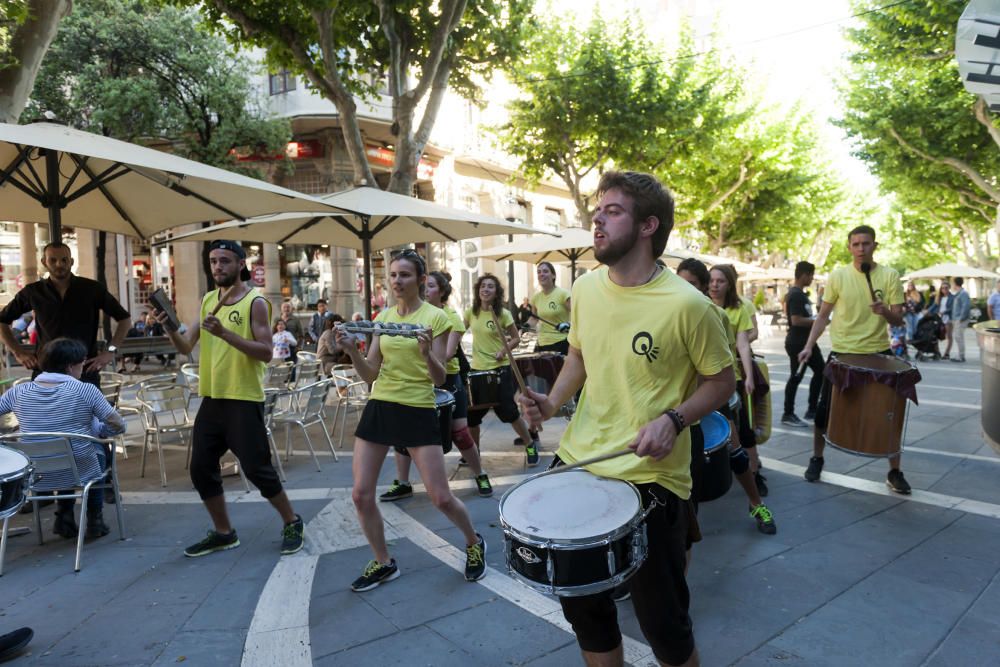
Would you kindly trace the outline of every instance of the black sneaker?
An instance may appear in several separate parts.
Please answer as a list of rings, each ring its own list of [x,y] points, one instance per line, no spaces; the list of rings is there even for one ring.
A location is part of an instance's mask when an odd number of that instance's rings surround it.
[[[389,502],[411,497],[413,494],[412,485],[407,482],[402,482],[394,479],[392,484],[389,490],[379,496],[379,501]]]
[[[782,424],[797,427],[806,427],[809,425],[803,421],[797,416],[793,413],[787,413],[782,416],[781,421]]]
[[[814,420],[816,415],[816,408],[808,408],[804,415],[804,419],[809,420]]]
[[[886,481],[887,486],[894,492],[905,495],[909,495],[911,492],[911,486],[906,480],[901,470],[897,469],[893,469],[889,471]]]
[[[819,481],[824,464],[824,460],[823,457],[811,457],[806,471],[804,475],[805,480],[811,482]]]
[[[236,531],[234,530],[227,535],[219,533],[214,530],[208,530],[207,537],[199,542],[188,547],[184,551],[184,555],[188,557],[200,557],[211,553],[235,548],[240,546],[240,542]]]
[[[761,497],[766,497],[769,491],[768,487],[766,483],[766,477],[762,475],[759,469],[754,474],[754,479],[756,486],[758,492]]]
[[[464,456],[459,458],[458,465],[460,467],[464,467],[468,466],[468,463]]]
[[[88,539],[98,539],[107,535],[110,533],[110,529],[104,521],[102,512],[95,515],[88,516],[85,537]]]
[[[468,581],[476,581],[483,578],[486,572],[486,564],[485,559],[487,548],[484,538],[477,533],[478,540],[476,544],[466,548],[467,560],[465,568],[465,579]]]
[[[771,512],[763,503],[755,508],[750,508],[750,516],[755,519],[759,532],[769,535],[776,535],[776,525]]]
[[[520,437],[516,437],[513,442],[514,447],[520,447],[524,446],[524,442],[522,438]]]
[[[284,525],[282,533],[282,542],[280,554],[284,555],[289,555],[297,552],[303,548],[304,542],[304,526],[302,518],[296,514],[296,520],[290,523]]]
[[[532,441],[529,445],[525,447],[525,451],[527,464],[528,467],[532,467],[537,466],[539,462],[538,445],[538,441]]]
[[[69,539],[77,538],[79,533],[79,529],[76,523],[72,508],[64,513],[57,510],[54,514],[53,530],[56,535]]]
[[[493,489],[487,474],[483,472],[483,474],[476,476],[475,480],[479,495],[483,497],[490,497],[493,493]]]
[[[377,560],[371,560],[366,566],[362,575],[351,584],[352,591],[361,592],[371,590],[384,583],[400,577],[400,573],[394,559],[390,559],[390,564],[380,564]]]

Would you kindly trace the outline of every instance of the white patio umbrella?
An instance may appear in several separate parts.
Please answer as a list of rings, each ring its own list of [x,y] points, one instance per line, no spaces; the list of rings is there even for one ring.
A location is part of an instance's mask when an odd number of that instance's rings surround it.
[[[559,236],[543,235],[522,238],[515,241],[469,254],[470,258],[488,258],[496,260],[522,261],[534,264],[547,260],[570,264],[571,272],[571,281],[575,280],[577,263],[597,263],[593,253],[593,231],[576,227],[560,230]]]
[[[178,225],[296,210],[323,212],[335,211],[334,206],[309,196],[255,179],[155,150],[52,123],[17,125],[0,123],[0,219],[22,222],[49,223],[53,241],[61,238],[62,224],[146,238]]]
[[[528,226],[507,222],[498,218],[452,208],[370,187],[360,187],[322,197],[321,201],[344,212],[317,213],[308,211],[255,217],[251,219],[232,221],[172,237],[168,242],[225,239],[266,243],[324,244],[361,250],[363,258],[366,307],[370,316],[371,290],[371,254],[376,251],[412,243],[431,242],[455,242],[462,239],[496,235],[533,234],[541,231]]]
[[[961,78],[966,89],[971,93],[983,96],[994,111],[1000,107],[997,103],[1000,96],[1000,43],[997,39],[997,26],[1000,22],[1000,0],[972,0],[965,8],[957,24],[955,42],[955,54]]]
[[[956,263],[941,263],[916,271],[910,273],[904,276],[904,280],[960,277],[967,278],[1000,279],[1000,274],[985,270]]]

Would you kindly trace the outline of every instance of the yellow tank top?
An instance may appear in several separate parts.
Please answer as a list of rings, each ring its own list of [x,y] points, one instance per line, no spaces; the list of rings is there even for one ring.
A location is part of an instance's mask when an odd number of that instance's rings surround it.
[[[210,333],[202,331],[200,335],[199,392],[202,396],[220,399],[229,399],[262,402],[264,398],[263,383],[265,364],[252,358]],[[215,314],[225,328],[246,339],[252,340],[251,309],[255,299],[265,299],[257,289],[253,288],[234,305],[225,305]],[[210,314],[218,302],[220,290],[213,290],[204,296],[201,308],[201,320]],[[271,305],[265,298],[268,308],[267,322],[271,317]]]

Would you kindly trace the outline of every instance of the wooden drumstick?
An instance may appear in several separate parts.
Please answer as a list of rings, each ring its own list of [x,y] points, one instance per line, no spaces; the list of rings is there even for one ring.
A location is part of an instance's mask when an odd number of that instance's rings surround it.
[[[507,342],[495,312],[490,307],[490,313],[510,364],[511,368],[522,394],[528,396],[526,385],[518,367],[512,351]]]
[[[609,453],[582,460],[572,464],[557,467],[543,472],[535,477],[571,471],[585,466],[623,456],[629,454],[633,454],[636,452],[630,448],[626,448]]]
[[[223,306],[225,299],[229,296],[233,289],[235,289],[235,284],[231,287],[223,294],[222,289],[223,288],[219,288],[220,294],[218,302],[211,312],[210,315],[214,317]]]

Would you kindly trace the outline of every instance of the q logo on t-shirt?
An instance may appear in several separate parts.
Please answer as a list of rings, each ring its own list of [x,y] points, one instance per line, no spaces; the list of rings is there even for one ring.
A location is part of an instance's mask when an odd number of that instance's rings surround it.
[[[634,336],[631,346],[634,353],[641,356],[645,356],[648,362],[651,363],[658,357],[659,348],[653,345],[653,340],[651,335],[647,332],[641,331]]]

